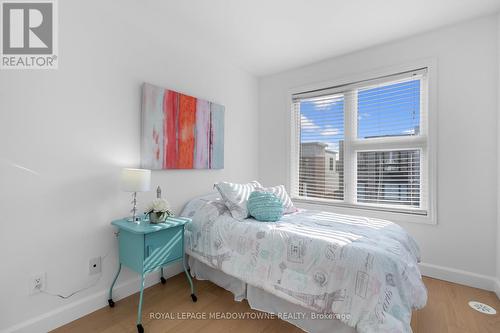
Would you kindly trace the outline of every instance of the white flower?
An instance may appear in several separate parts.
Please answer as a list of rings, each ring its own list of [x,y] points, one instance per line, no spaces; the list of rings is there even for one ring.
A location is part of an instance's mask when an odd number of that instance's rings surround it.
[[[147,212],[166,212],[170,211],[170,206],[168,202],[164,199],[154,199],[147,209]]]

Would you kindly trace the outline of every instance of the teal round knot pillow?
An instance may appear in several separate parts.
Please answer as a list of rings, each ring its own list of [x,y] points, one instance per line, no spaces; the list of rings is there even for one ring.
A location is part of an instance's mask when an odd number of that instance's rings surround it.
[[[281,201],[275,194],[267,192],[259,191],[255,191],[250,194],[247,204],[247,207],[250,215],[259,221],[272,222],[278,221],[283,215],[284,209],[283,205]]]

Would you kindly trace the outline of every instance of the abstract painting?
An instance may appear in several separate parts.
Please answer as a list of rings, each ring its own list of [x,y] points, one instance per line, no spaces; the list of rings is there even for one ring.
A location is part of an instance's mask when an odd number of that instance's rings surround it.
[[[146,83],[143,85],[142,108],[142,133],[141,156],[141,168],[152,169],[224,169],[224,106]]]

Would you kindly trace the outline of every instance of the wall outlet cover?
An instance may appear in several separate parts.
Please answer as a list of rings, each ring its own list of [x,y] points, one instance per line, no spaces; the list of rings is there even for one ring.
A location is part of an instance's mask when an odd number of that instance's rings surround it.
[[[89,261],[89,275],[93,275],[101,273],[102,269],[101,264],[101,257],[94,257],[96,258],[91,258]]]
[[[28,281],[28,293],[31,295],[39,293],[44,290],[45,290],[46,284],[46,273],[37,273],[39,274],[35,274],[31,275]]]

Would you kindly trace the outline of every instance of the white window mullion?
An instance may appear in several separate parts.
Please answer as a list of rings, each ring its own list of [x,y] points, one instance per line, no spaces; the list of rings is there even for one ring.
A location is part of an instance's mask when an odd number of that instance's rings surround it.
[[[300,123],[300,102],[295,102],[295,100],[292,104],[292,110],[291,133],[290,140],[291,144],[290,159],[290,166],[289,170],[290,174],[290,191],[293,197],[298,197],[299,179],[299,170],[300,148],[300,130],[301,132]]]
[[[345,93],[344,120],[344,167],[344,201],[349,204],[354,204],[356,201],[356,156],[352,144],[357,135],[357,122],[356,118],[357,112],[357,90],[352,90]]]
[[[429,135],[428,112],[428,100],[429,96],[428,93],[421,93],[420,98],[420,129],[422,137],[425,139],[425,144],[421,148],[422,153],[420,169],[421,171],[420,184],[421,188],[420,203],[421,208],[428,211],[430,209],[431,195],[434,195],[429,192],[430,159],[429,156]],[[420,92],[428,92],[428,78],[425,74],[420,81]]]
[[[392,137],[384,138],[362,139],[352,139],[350,143],[353,150],[358,150],[362,151],[371,150],[385,150],[408,149],[422,147],[426,147],[427,143],[427,138],[423,136],[415,136],[413,137]]]

